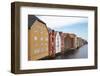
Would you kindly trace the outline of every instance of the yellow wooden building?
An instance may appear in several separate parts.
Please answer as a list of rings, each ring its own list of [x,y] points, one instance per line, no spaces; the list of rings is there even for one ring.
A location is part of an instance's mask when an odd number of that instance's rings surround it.
[[[49,47],[48,49],[49,45],[49,41],[48,39],[49,37],[48,30],[46,24],[37,17],[33,15],[28,15],[28,60],[37,60],[46,56],[48,56],[49,52],[48,54]]]

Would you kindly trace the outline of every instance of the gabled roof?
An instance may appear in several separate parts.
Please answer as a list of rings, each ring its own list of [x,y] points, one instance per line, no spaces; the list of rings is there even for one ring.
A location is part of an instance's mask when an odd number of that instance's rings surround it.
[[[48,27],[47,27],[49,32],[52,32],[53,29],[52,29]]]
[[[42,23],[46,25],[46,24],[37,17],[34,15],[28,15],[28,29],[30,29],[33,23],[37,20]]]

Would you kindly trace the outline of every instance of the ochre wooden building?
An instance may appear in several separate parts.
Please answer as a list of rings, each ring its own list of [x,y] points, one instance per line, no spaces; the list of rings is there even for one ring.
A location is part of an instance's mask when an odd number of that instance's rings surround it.
[[[49,50],[48,46],[49,48],[49,42],[48,38],[49,36],[47,27],[45,23],[35,16],[33,15],[28,15],[28,60],[36,60],[44,57],[49,55],[48,50]]]

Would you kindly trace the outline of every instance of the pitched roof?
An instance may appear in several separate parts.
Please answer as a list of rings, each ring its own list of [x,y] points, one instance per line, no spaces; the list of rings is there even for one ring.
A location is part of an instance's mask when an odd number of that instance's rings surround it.
[[[42,23],[46,25],[46,24],[37,17],[34,15],[28,15],[28,29],[30,29],[33,23],[37,20]]]

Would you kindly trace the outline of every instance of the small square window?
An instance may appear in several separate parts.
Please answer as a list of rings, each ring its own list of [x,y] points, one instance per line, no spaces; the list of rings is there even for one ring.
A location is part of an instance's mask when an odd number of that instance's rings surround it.
[[[41,37],[40,39],[42,42],[43,38],[43,37]]]
[[[34,40],[37,40],[37,37],[35,35]]]

